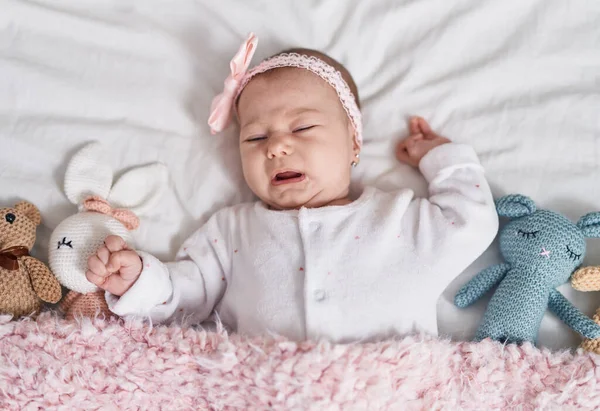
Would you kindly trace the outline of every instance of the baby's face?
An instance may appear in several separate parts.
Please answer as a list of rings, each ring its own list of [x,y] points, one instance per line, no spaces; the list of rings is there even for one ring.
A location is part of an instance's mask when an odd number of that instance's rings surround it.
[[[238,107],[240,126],[240,149],[244,176],[249,187],[263,202],[276,209],[294,209],[347,203],[350,182],[351,164],[359,150],[354,138],[354,129],[334,89],[318,76],[304,69],[287,68],[263,75],[259,75],[250,81],[240,96]]]

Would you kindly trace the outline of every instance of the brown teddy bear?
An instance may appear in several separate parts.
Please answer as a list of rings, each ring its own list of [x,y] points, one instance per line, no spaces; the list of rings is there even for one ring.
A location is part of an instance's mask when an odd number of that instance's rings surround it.
[[[576,290],[585,292],[592,291],[600,291],[600,266],[597,267],[592,266],[588,267],[585,267],[578,270],[571,276],[571,286]],[[587,351],[593,352],[600,355],[600,338],[591,340],[589,339],[584,340],[581,347]],[[600,325],[600,308],[598,308],[593,318],[596,323]]]
[[[0,314],[11,314],[15,318],[32,315],[36,315],[41,311],[42,301],[56,303],[60,300],[62,292],[60,284],[56,278],[45,264],[35,258],[30,256],[29,252],[36,241],[36,228],[41,222],[41,216],[39,210],[31,203],[23,201],[11,208],[0,208]]]

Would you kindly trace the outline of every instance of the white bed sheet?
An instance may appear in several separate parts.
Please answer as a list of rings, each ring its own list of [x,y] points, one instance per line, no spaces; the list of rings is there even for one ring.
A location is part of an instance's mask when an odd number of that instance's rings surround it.
[[[45,224],[39,232],[37,255],[45,258],[50,230],[75,210],[60,190],[67,159],[87,141],[98,140],[108,147],[107,158],[118,172],[139,164],[160,160],[169,166],[172,187],[136,234],[141,247],[163,258],[171,258],[183,239],[213,212],[223,206],[252,199],[241,177],[234,129],[219,137],[209,135],[206,120],[211,97],[220,90],[231,56],[247,33],[254,30],[260,39],[256,60],[293,45],[321,49],[343,62],[353,72],[363,101],[366,142],[354,187],[371,184],[387,189],[409,186],[424,195],[424,185],[418,173],[393,161],[392,150],[396,141],[406,134],[406,118],[416,113],[427,118],[436,129],[456,141],[471,143],[480,155],[495,194],[522,193],[531,196],[539,205],[566,213],[571,219],[600,208],[600,3],[596,1],[526,0],[491,1],[469,0],[286,1],[98,0],[0,0],[0,202],[8,205],[21,198],[34,202],[42,211]],[[485,301],[465,311],[452,307],[451,298],[456,289],[481,268],[500,261],[495,245],[445,291],[438,304],[440,333],[462,339],[471,338],[485,307]],[[553,317],[545,316],[539,342],[553,348],[574,346],[580,340]],[[600,305],[600,293],[576,293],[567,286],[561,290],[589,315]],[[590,241],[586,263],[600,264],[600,240]]]

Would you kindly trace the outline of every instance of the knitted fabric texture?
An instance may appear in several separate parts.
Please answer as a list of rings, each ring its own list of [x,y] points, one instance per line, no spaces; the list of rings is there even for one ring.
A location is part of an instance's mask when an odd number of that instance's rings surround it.
[[[24,257],[29,255],[29,250],[25,247],[19,246],[15,246],[0,250],[0,267],[10,271],[14,271],[19,269],[19,258]]]
[[[39,314],[42,306],[42,301],[53,303],[59,302],[61,295],[61,287],[57,280],[45,264],[22,251],[28,251],[33,247],[36,237],[36,228],[42,221],[38,210],[33,204],[26,202],[20,202],[13,208],[0,208],[0,253],[18,249],[19,253],[11,252],[16,261],[16,267],[6,268],[0,266],[0,314],[9,314],[16,318],[23,316]]]
[[[571,285],[574,289],[585,292],[592,291],[600,291],[600,267],[586,267],[578,270],[574,273],[571,279]],[[588,351],[600,354],[600,338],[595,339],[586,339],[582,342],[581,347]],[[592,318],[598,324],[600,324],[600,307]]]
[[[167,186],[168,178],[166,166],[156,163],[126,171],[113,185],[113,175],[111,167],[102,160],[104,152],[100,144],[93,142],[85,146],[75,154],[68,164],[64,182],[64,190],[68,199],[79,208],[80,212],[65,219],[55,228],[50,237],[49,252],[49,264],[61,284],[70,290],[81,294],[96,293],[100,289],[86,278],[87,261],[103,244],[106,236],[115,235],[122,237],[130,247],[134,247],[131,231],[139,226],[138,215],[142,215],[153,206]],[[90,300],[82,299],[76,306],[78,312],[89,312],[85,305],[96,296],[92,296]]]
[[[121,237],[130,245],[133,240],[128,229],[111,216],[95,212],[81,212],[62,221],[52,233],[49,246],[49,264],[63,286],[79,293],[88,293],[97,291],[98,287],[87,280],[85,274],[87,270],[87,261],[103,244],[106,237],[110,235],[117,235]]]
[[[113,208],[106,200],[98,196],[90,196],[83,201],[83,207],[88,211],[98,212],[112,217],[120,222],[129,230],[136,230],[139,226],[139,219],[131,210]]]
[[[64,312],[66,320],[71,320],[80,317],[86,317],[93,318],[97,316],[108,318],[115,315],[109,310],[105,297],[105,293],[102,289],[92,293],[82,294],[71,291],[61,300],[60,309]]]
[[[571,279],[571,286],[576,290],[585,292],[592,291],[600,291],[600,266],[593,266],[591,267],[585,267],[578,270],[574,273]]]
[[[589,214],[581,219],[577,225],[558,213],[546,210],[537,210],[532,200],[519,194],[502,197],[497,203],[497,210],[500,216],[514,218],[500,232],[500,249],[506,263],[485,269],[459,290],[455,298],[455,304],[459,307],[465,307],[472,304],[497,285],[476,335],[476,340],[482,340],[488,337],[498,341],[519,343],[526,341],[536,342],[539,327],[547,308],[573,329],[588,338],[600,337],[600,327],[578,310],[554,288],[568,281],[571,274],[582,262],[586,249],[585,236],[597,236],[596,214]]]
[[[582,342],[581,347],[587,351],[592,352],[596,354],[600,354],[600,338],[591,339],[587,338]],[[600,308],[598,309],[597,309],[595,314],[593,317],[594,322],[600,325]]]

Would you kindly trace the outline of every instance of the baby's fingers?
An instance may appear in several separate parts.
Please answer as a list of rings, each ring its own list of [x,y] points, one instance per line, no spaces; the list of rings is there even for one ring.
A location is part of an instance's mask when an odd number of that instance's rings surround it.
[[[420,126],[420,122],[419,121],[420,117],[411,117],[409,121],[409,131],[411,135],[413,134],[417,134],[422,133]]]
[[[86,273],[86,277],[88,281],[101,288],[105,288],[103,286],[107,280],[107,276],[102,276],[94,274],[90,269]]]
[[[432,130],[426,120],[419,116],[410,118],[409,127],[411,134],[422,134],[426,136],[432,133]]]
[[[96,254],[99,260],[105,265],[107,264],[110,256],[110,252],[106,246],[103,246],[99,248]]]
[[[102,289],[114,295],[119,296],[123,295],[131,286],[132,282],[128,282],[124,280],[117,275],[110,275],[106,277],[98,276],[88,270],[86,273],[86,278],[92,283]]]
[[[104,243],[107,249],[112,253],[124,250],[128,250],[129,249],[126,242],[125,241],[122,237],[114,235],[113,235],[106,237]]]
[[[128,280],[135,279],[141,273],[142,267],[141,259],[135,251],[129,250],[123,250],[111,254],[106,268],[109,272],[114,273],[118,272],[123,279]]]
[[[104,277],[110,275],[104,262],[96,255],[92,255],[88,260],[87,264],[88,270],[92,273],[97,276]]]
[[[405,141],[402,141],[397,144],[396,151],[396,156],[399,161],[404,162],[409,158],[408,151],[407,153],[406,145]]]
[[[411,154],[411,149],[409,148],[410,142],[407,146],[407,141],[405,140],[400,142],[397,146],[396,151],[396,158],[401,162],[414,166],[415,162]]]

